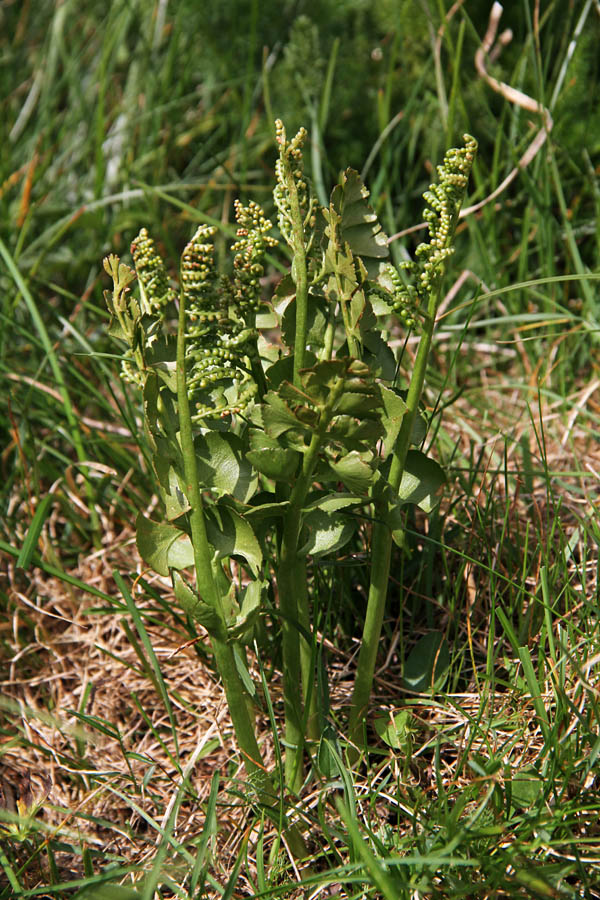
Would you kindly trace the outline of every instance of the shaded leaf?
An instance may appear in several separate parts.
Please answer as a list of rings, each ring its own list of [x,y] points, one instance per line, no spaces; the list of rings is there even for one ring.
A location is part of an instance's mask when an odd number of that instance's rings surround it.
[[[158,477],[160,491],[160,495],[165,505],[166,515],[169,521],[177,518],[190,509],[190,505],[183,491],[184,480],[179,477],[175,467],[171,463],[167,455],[156,454],[153,460],[153,464]],[[162,443],[166,443],[163,438]]]
[[[246,460],[259,472],[267,477],[277,481],[282,481],[289,483],[297,470],[299,457],[296,450],[278,447],[271,449],[251,450],[246,455]]]
[[[251,571],[256,575],[262,562],[262,552],[251,525],[243,517],[227,506],[222,505],[218,507],[211,507],[210,514],[206,516],[207,535],[210,543],[217,550],[217,558],[227,558],[233,556],[239,556],[247,562]]]
[[[263,406],[263,415],[264,427],[267,434],[274,438],[278,437],[291,429],[297,429],[300,425],[300,423],[285,401],[277,394],[271,391],[265,397],[265,402]]]
[[[447,678],[450,661],[450,657],[448,644],[443,634],[439,632],[430,632],[420,639],[410,653],[405,664],[403,681],[409,689],[416,692],[434,692],[440,690]]]
[[[228,628],[228,636],[243,643],[247,643],[251,640],[254,627],[259,617],[261,605],[262,593],[267,584],[258,580],[253,580],[242,590],[241,599],[241,606],[235,620]]]
[[[375,477],[374,464],[377,460],[371,452],[360,452],[352,450],[337,461],[329,460],[329,465],[336,477],[351,491],[366,492]]]
[[[356,520],[339,511],[329,513],[321,509],[314,509],[303,517],[303,524],[308,532],[308,539],[299,552],[302,554],[311,555],[317,558],[326,554],[331,555],[345,545],[351,538],[356,530],[357,524]]]
[[[429,514],[440,500],[435,495],[439,489],[446,481],[445,473],[439,464],[434,460],[417,450],[410,450],[407,455],[406,463],[398,493],[400,500],[406,503],[413,503]]]
[[[339,742],[337,732],[331,723],[326,722],[320,739],[317,758],[318,769],[325,778],[331,778],[339,772],[339,765],[338,761],[342,758],[342,753]]]
[[[389,255],[387,238],[381,227],[376,214],[368,202],[369,193],[357,172],[350,168],[345,171],[341,183],[334,188],[331,195],[330,210],[334,210],[340,218],[338,227],[342,242],[346,242],[354,255],[361,258],[367,270],[369,279],[376,280],[382,268],[382,263]]]
[[[306,347],[317,348],[323,347],[326,327],[329,313],[327,301],[323,298],[309,293],[307,303],[307,324]],[[294,300],[286,306],[281,325],[281,337],[287,347],[294,347],[296,325],[296,304]]]

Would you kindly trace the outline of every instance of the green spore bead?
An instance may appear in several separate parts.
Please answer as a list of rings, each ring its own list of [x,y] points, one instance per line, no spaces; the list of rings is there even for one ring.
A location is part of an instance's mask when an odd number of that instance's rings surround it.
[[[186,309],[188,317],[195,315],[200,318],[206,313],[210,313],[218,304],[218,289],[220,280],[216,268],[214,257],[214,246],[213,239],[217,231],[215,227],[201,224],[185,248],[181,258],[180,279],[186,302]]]
[[[237,240],[231,247],[234,254],[234,275],[231,300],[237,313],[243,315],[250,311],[256,312],[260,305],[261,295],[260,278],[264,273],[264,260],[267,249],[277,246],[277,240],[268,234],[273,226],[266,217],[260,205],[252,201],[245,207],[236,199],[235,204],[236,219],[238,223]]]
[[[461,205],[466,189],[477,146],[475,139],[469,135],[463,135],[464,147],[450,150],[446,153],[443,164],[437,167],[439,181],[429,186],[423,197],[428,206],[423,215],[429,231],[429,240],[418,245],[415,252],[415,260],[399,265],[414,282],[410,286],[404,284],[398,271],[389,266],[385,275],[392,286],[392,307],[407,324],[415,319],[415,311],[438,286],[444,272],[446,261],[454,251],[451,245]]]
[[[266,235],[271,226],[258,204],[247,207],[235,206],[240,228],[234,250],[234,277],[231,281],[217,272],[213,239],[217,230],[213,226],[201,225],[184,250],[181,260],[181,283],[186,305],[186,345],[187,383],[190,399],[195,407],[194,422],[227,415],[244,408],[254,395],[256,388],[249,373],[249,360],[256,352],[256,330],[246,326],[245,314],[256,309],[260,300],[260,284],[255,267],[262,269],[260,260],[274,240]]]
[[[273,193],[274,201],[278,211],[278,225],[282,235],[289,245],[292,241],[292,219],[290,207],[288,176],[293,182],[297,193],[298,203],[303,216],[305,230],[313,216],[315,205],[311,200],[307,184],[304,178],[302,149],[307,136],[306,129],[302,127],[291,141],[287,140],[285,129],[280,119],[275,121],[276,139],[279,146],[279,158],[275,163],[276,185]]]
[[[131,251],[140,285],[142,313],[149,315],[156,315],[161,318],[165,315],[167,305],[175,299],[175,292],[171,287],[164,262],[146,228],[142,228],[136,238],[131,245]]]

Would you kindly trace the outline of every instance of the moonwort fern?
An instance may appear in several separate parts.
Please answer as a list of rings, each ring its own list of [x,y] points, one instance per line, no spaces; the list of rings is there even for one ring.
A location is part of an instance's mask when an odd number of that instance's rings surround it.
[[[304,129],[289,141],[281,122],[275,124],[279,153],[274,194],[280,237],[292,254],[290,269],[277,288],[269,309],[271,330],[275,308],[286,307],[279,317],[279,343],[269,343],[261,335],[265,257],[279,245],[260,206],[236,204],[237,239],[231,248],[232,274],[220,274],[215,261],[214,227],[200,226],[181,256],[177,342],[167,327],[175,312],[174,293],[161,258],[144,229],[132,245],[140,296],[130,292],[135,273],[112,256],[104,263],[115,285],[107,300],[112,315],[111,334],[125,342],[122,377],[142,387],[146,425],[165,522],[138,517],[138,546],[145,561],[163,575],[171,574],[178,603],[208,632],[228,699],[239,746],[262,803],[272,810],[273,792],[264,772],[252,724],[252,681],[245,665],[244,645],[252,640],[271,582],[275,588],[282,631],[287,789],[295,795],[303,785],[305,753],[319,736],[321,724],[315,686],[315,645],[307,576],[308,559],[331,558],[349,542],[363,516],[372,521],[372,578],[350,717],[350,737],[357,740],[368,704],[381,628],[393,538],[398,538],[403,504],[416,503],[428,511],[445,476],[437,464],[412,447],[419,434],[419,406],[444,273],[476,145],[467,135],[464,147],[448,153],[427,195],[429,240],[418,248],[415,260],[399,271],[389,264],[387,241],[358,175],[349,169],[332,193],[328,207],[318,207],[303,170]],[[387,321],[395,316],[421,333],[416,361],[404,393],[396,386],[397,361],[386,340]],[[195,567],[195,585],[184,576],[188,567]]]

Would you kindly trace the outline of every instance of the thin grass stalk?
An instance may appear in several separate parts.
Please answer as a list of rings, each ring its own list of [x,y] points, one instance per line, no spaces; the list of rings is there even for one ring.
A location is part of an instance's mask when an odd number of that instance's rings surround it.
[[[84,464],[88,457],[85,451],[81,432],[77,416],[73,407],[67,385],[55,351],[40,313],[23,277],[4,242],[0,238],[0,252],[15,284],[22,296],[45,351],[61,398],[71,437],[84,481],[84,487],[90,518],[90,522],[95,546],[100,546],[100,522],[96,507],[96,500],[95,491],[90,479],[88,467]]]

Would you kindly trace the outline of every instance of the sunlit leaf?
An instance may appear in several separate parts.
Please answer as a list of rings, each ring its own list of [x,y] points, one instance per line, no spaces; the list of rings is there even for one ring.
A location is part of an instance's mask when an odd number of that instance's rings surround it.
[[[410,734],[410,726],[412,717],[409,710],[405,709],[395,714],[390,714],[375,718],[374,723],[375,730],[379,736],[386,744],[394,749],[399,749],[407,752],[411,745]]]
[[[203,487],[211,490],[218,496],[230,495],[241,502],[247,502],[256,490],[256,475],[245,456],[245,447],[241,439],[233,433],[223,433],[212,431],[194,438],[199,481]]]
[[[156,523],[139,513],[136,520],[136,543],[142,559],[158,573],[165,576],[169,574],[170,568],[181,569],[191,566],[194,562],[194,556],[192,544],[190,538],[179,529],[172,525]]]
[[[383,442],[384,444],[384,455],[387,457],[392,451],[395,445],[407,407],[405,401],[396,391],[382,385],[380,388],[383,405],[384,410],[381,419],[384,430]]]

